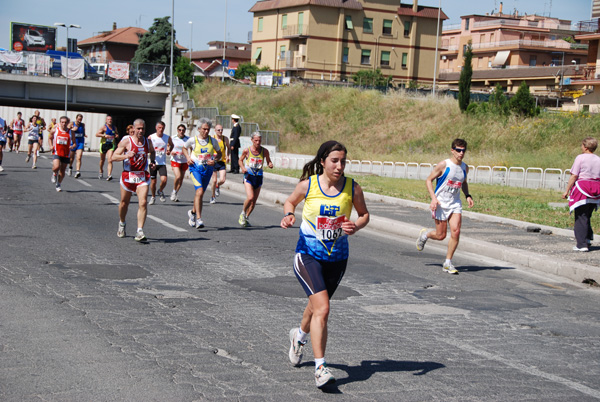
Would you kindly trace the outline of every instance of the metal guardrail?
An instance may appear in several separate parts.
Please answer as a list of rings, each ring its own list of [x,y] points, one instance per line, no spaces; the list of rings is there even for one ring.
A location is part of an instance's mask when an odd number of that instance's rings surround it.
[[[563,190],[570,177],[570,169],[563,170],[555,168],[548,168],[544,169],[532,167],[528,168],[520,167],[490,166],[477,166],[469,165],[468,183],[491,184],[538,189],[546,189]],[[352,174],[367,174],[385,177],[421,180],[425,180],[434,168],[435,164],[426,163],[358,160],[348,160],[346,170]],[[274,160],[275,168],[301,169],[310,159],[303,157],[283,157],[275,156]]]

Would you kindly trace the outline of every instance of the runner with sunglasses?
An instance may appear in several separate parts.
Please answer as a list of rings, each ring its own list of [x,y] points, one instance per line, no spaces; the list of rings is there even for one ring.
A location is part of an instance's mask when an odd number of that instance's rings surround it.
[[[432,213],[432,218],[435,219],[436,231],[422,229],[416,244],[418,250],[422,251],[428,239],[441,241],[446,237],[448,223],[450,227],[451,237],[448,244],[446,259],[443,265],[443,271],[452,274],[458,274],[458,270],[454,266],[451,261],[459,242],[462,219],[462,203],[460,197],[461,188],[465,195],[469,208],[474,207],[473,199],[469,193],[467,179],[468,167],[463,161],[467,148],[467,142],[462,139],[455,139],[452,143],[451,157],[438,163],[426,180],[426,185],[432,200],[430,206]],[[432,181],[436,179],[435,191]]]

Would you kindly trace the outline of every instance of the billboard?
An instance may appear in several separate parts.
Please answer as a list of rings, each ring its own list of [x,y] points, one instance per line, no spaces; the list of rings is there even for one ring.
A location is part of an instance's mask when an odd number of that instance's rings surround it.
[[[24,51],[45,52],[48,50],[55,50],[56,44],[56,28],[54,27],[30,24],[11,22],[11,50],[16,51]]]

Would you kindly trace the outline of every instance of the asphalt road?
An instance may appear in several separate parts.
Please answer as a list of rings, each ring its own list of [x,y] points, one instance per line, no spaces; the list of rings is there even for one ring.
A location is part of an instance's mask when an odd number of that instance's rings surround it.
[[[40,159],[37,171],[24,163],[25,154],[5,154],[0,183],[0,401],[121,401],[263,400],[516,401],[588,401],[600,399],[600,293],[595,289],[537,275],[517,267],[472,254],[458,252],[454,262],[461,265],[461,275],[451,276],[441,272],[444,249],[431,244],[420,254],[411,242],[366,229],[352,237],[348,271],[332,303],[326,358],[338,382],[324,393],[314,387],[312,350],[307,346],[302,367],[291,367],[287,357],[289,329],[298,325],[306,298],[291,269],[298,229],[279,229],[282,206],[259,205],[250,218],[253,228],[240,228],[236,222],[243,202],[240,194],[224,191],[216,205],[204,205],[205,230],[188,228],[186,211],[190,208],[193,193],[191,183],[185,182],[178,204],[170,201],[151,206],[145,230],[149,243],[135,243],[135,197],[128,215],[128,237],[117,238],[119,184],[96,179],[97,157],[85,156],[82,179],[65,178],[62,193],[56,193],[50,181],[50,159]],[[241,175],[230,175],[228,180],[241,180]]]

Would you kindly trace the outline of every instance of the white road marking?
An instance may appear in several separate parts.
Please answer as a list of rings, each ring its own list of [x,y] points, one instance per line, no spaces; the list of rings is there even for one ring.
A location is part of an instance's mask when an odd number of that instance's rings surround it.
[[[85,186],[89,187],[93,187],[92,185],[83,180],[79,179],[78,179],[75,181],[79,182]]]
[[[108,194],[104,193],[101,194],[108,199],[113,203],[118,205],[120,202],[120,200]]]
[[[451,339],[445,339],[444,342],[471,353],[483,357],[487,359],[496,361],[513,368],[528,374],[546,379],[563,385],[595,398],[600,398],[600,391],[591,388],[584,385],[556,375],[544,372],[534,367],[529,366],[516,362],[464,343]]]

